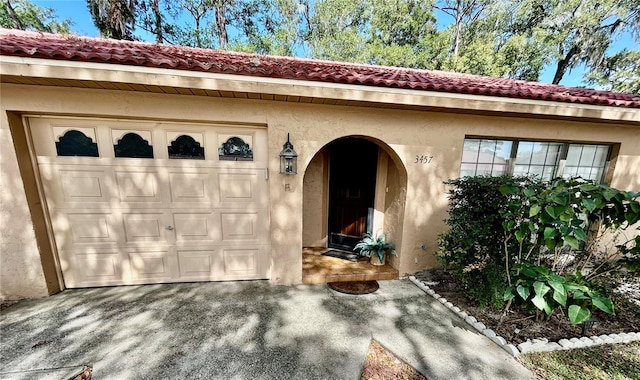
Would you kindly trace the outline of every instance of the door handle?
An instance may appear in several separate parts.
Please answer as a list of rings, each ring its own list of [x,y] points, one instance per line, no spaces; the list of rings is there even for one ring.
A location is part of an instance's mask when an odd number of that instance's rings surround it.
[[[166,231],[167,230],[171,231],[175,228],[173,227],[169,225],[170,226],[165,227]]]

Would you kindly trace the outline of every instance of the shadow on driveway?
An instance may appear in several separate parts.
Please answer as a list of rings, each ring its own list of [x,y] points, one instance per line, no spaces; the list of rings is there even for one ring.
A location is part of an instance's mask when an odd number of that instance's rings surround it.
[[[431,379],[525,379],[534,377],[510,356],[485,337],[465,328],[458,318],[407,280],[380,281],[380,289],[374,294],[354,296],[337,293],[323,285],[276,286],[260,281],[153,285],[71,290],[46,298],[22,301],[0,312],[0,379],[59,378],[59,369],[92,366],[94,379],[167,379],[190,378],[227,379],[359,379],[370,341],[372,337]]]

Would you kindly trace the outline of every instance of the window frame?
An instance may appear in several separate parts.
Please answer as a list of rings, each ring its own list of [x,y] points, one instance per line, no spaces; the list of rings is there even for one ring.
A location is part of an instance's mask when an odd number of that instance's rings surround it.
[[[460,175],[464,164],[476,164],[474,175],[494,175],[485,173],[478,173],[478,162],[463,161],[465,143],[470,140],[479,140],[479,145],[485,140],[502,141],[511,143],[511,149],[507,167],[508,167],[506,174],[513,175],[516,167],[516,160],[518,149],[523,142],[530,143],[560,144],[562,145],[558,153],[557,163],[553,166],[554,172],[550,179],[564,177],[567,160],[567,156],[572,145],[581,145],[581,156],[585,146],[603,147],[607,148],[605,156],[604,165],[600,166],[593,166],[593,160],[590,166],[583,166],[586,168],[602,168],[599,178],[591,179],[599,183],[606,183],[606,181],[615,149],[617,143],[574,141],[565,141],[541,139],[492,137],[470,135],[472,136],[465,136],[463,141],[459,172]],[[533,166],[549,167],[545,158],[545,163],[541,165],[529,163],[525,164],[529,169]],[[578,160],[578,165],[571,165],[571,167],[581,168]],[[550,148],[547,146],[547,155]],[[536,176],[543,178],[541,174]],[[524,175],[530,175],[529,172]]]

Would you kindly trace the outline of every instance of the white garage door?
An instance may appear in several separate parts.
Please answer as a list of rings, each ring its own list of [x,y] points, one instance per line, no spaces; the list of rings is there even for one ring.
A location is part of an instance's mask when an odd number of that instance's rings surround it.
[[[252,279],[269,279],[269,225],[267,171],[267,137],[266,128],[140,121],[30,117],[29,124],[58,255],[66,286],[70,288],[112,285]]]

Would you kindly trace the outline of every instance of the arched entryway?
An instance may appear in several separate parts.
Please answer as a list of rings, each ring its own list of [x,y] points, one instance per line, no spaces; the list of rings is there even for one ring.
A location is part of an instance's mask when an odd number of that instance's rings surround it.
[[[333,142],[328,146],[329,152],[328,195],[328,247],[352,251],[365,232],[373,232],[374,207],[379,147],[371,141],[355,138],[345,138]]]
[[[349,252],[366,231],[376,234],[386,233],[397,247],[398,254],[401,255],[402,233],[407,177],[405,168],[398,156],[387,144],[372,138],[360,136],[349,136],[332,141],[317,152],[305,169],[303,203],[303,246],[307,248],[306,252],[323,252],[330,248]],[[386,274],[386,278],[397,276],[398,258],[392,257],[388,266],[394,271]],[[305,281],[305,260],[303,260],[303,282],[324,282],[322,281]]]

